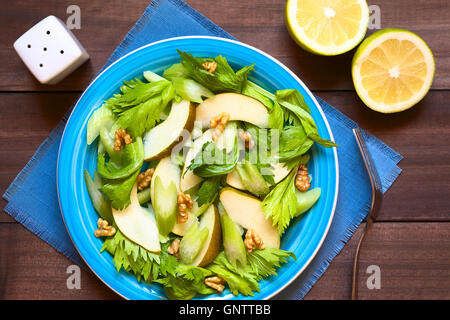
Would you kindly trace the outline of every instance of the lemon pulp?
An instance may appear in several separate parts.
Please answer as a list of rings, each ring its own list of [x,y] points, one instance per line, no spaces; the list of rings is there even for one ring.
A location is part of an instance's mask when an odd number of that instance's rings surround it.
[[[358,94],[365,103],[373,109],[382,112],[396,112],[404,110],[412,106],[422,99],[431,86],[434,75],[435,66],[432,53],[423,40],[413,33],[404,30],[392,29],[386,29],[378,32],[366,39],[356,53],[352,65],[352,73],[354,84]]]
[[[365,35],[369,18],[369,13],[367,4],[365,0],[289,0],[286,7],[286,15],[288,28],[294,39],[304,48],[315,53],[326,55],[336,55],[350,50],[356,46],[362,39]]]

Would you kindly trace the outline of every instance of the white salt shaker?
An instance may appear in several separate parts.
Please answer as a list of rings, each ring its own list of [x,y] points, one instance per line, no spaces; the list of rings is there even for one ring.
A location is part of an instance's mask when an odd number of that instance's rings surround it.
[[[61,20],[56,17],[51,15],[41,21],[26,32],[18,39],[14,42],[14,48],[25,64],[35,77],[43,84],[56,84],[80,66],[89,59],[89,55],[73,34]]]

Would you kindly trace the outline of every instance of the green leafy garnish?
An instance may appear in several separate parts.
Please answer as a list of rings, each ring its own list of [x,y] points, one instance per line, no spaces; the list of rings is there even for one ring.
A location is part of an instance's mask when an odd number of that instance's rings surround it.
[[[309,113],[310,113],[310,110],[308,106],[304,101],[303,97],[298,90],[294,89],[285,89],[283,90],[278,90],[275,95],[276,101],[279,103],[287,102],[288,103],[299,106],[303,109]]]
[[[273,275],[277,275],[276,270],[282,263],[287,263],[289,258],[296,260],[295,254],[291,252],[279,249],[270,248],[266,248],[262,250],[256,250],[252,251],[252,253],[248,255],[248,264],[252,270],[252,274],[254,274],[257,280],[261,280],[265,278]]]
[[[117,94],[114,94],[113,98],[105,101],[105,104],[109,106],[117,115],[133,107],[143,103],[153,97],[161,94],[164,89],[171,85],[171,83],[167,81],[160,81],[148,83],[143,82],[138,79],[128,81],[124,81],[124,84],[121,88],[121,93]]]
[[[192,54],[178,50],[177,50],[182,60],[181,63],[184,68],[183,72],[185,72],[188,76],[215,93],[226,92],[240,92],[246,81],[248,72],[253,69],[253,65],[244,67],[235,73],[224,57],[218,56],[213,59],[209,58],[194,57]],[[216,62],[217,64],[216,70],[212,73],[206,70],[203,65],[206,62]],[[180,67],[176,70],[180,73]]]
[[[247,265],[244,267],[236,267],[229,262],[226,258],[224,252],[221,252],[216,258],[207,268],[209,270],[223,278],[227,283],[231,291],[234,295],[238,295],[240,293],[246,296],[253,295],[254,291],[259,292],[259,288],[258,281],[263,279],[272,275],[276,275],[276,268],[282,264],[288,262],[289,257],[290,258],[296,259],[295,255],[291,252],[280,249],[268,248],[260,250],[255,250],[248,254],[247,261]]]
[[[121,210],[127,207],[131,203],[130,198],[131,191],[133,186],[140,171],[139,169],[128,177],[121,179],[105,179],[105,183],[101,190],[111,202],[111,206],[117,210]]]
[[[296,159],[301,156],[305,154],[312,146],[314,142],[307,136],[303,128],[303,127],[288,126],[283,129],[280,136],[278,156],[280,162],[286,162],[292,159]]]
[[[234,147],[232,152],[228,154],[225,149],[221,149],[217,148],[216,144],[212,142],[208,142],[203,145],[201,151],[195,157],[187,169],[193,171],[195,175],[206,178],[216,176],[227,174],[233,170],[239,160],[239,151],[237,138],[236,137]]]
[[[145,132],[154,127],[161,117],[161,114],[167,105],[175,96],[175,91],[170,82],[164,81],[155,83],[163,83],[162,90],[159,94],[137,105],[122,112],[118,116],[119,118],[117,122],[117,127],[124,129],[134,137],[142,136]]]
[[[297,204],[295,181],[297,170],[294,169],[286,178],[274,187],[270,193],[266,196],[262,202],[262,205],[266,218],[272,217],[273,221],[273,225],[277,225],[279,235],[282,235],[287,227],[289,226],[290,222],[295,216]]]
[[[276,102],[275,101],[273,107],[269,112],[269,125],[271,129],[279,130],[283,130],[282,129],[284,125],[284,114],[283,110],[280,105]]]
[[[166,276],[175,273],[178,263],[177,259],[167,253],[168,244],[162,244],[160,254],[150,252],[133,242],[129,240],[118,230],[113,237],[106,238],[102,246],[101,253],[105,250],[113,256],[113,261],[118,272],[122,269],[126,271],[131,272],[137,277],[138,281],[142,280],[147,281],[156,280],[160,276]]]
[[[155,282],[162,284],[169,299],[180,300],[186,300],[191,299],[198,294],[202,294],[207,295],[216,293],[216,291],[205,284],[205,278],[214,275],[211,271],[204,268],[191,266],[180,264],[176,269],[175,273],[159,279],[155,280]]]
[[[201,184],[197,192],[197,197],[196,201],[197,201],[199,207],[207,203],[211,203],[214,201],[223,185],[224,185],[224,180],[222,176],[216,176],[218,177],[213,177],[205,179]]]
[[[105,158],[103,154],[98,154],[97,169],[101,176],[107,179],[117,179],[124,178],[130,175],[142,166],[144,158],[144,149],[142,139],[141,137],[138,137],[135,142],[127,145],[120,151],[120,163],[113,161],[106,162]]]

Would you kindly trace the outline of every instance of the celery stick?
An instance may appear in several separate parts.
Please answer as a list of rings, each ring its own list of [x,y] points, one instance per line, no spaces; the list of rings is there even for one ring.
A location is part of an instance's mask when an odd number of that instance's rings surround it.
[[[235,121],[229,121],[224,130],[217,140],[216,143],[218,149],[220,149],[224,150],[228,153],[232,152],[235,146],[237,135],[238,137],[238,133],[237,122]]]
[[[208,97],[206,98],[214,97],[214,94],[208,89],[191,79],[187,79],[177,77],[172,79],[173,85],[177,93],[184,99],[198,103],[203,103],[203,97]]]
[[[151,71],[145,71],[143,74],[144,78],[148,81],[151,82],[164,81],[168,81],[168,80]]]
[[[209,229],[205,227],[199,230],[199,223],[193,223],[184,236],[181,241],[179,249],[181,262],[188,265],[191,264],[200,252],[207,238],[209,233]]]
[[[141,205],[145,204],[146,202],[150,201],[150,197],[151,191],[150,193],[150,188],[145,188],[145,189],[137,193],[138,200]]]
[[[101,177],[100,176],[97,171],[94,171],[94,184],[98,191],[99,190],[101,189],[103,185],[103,181]]]
[[[267,183],[261,174],[256,166],[248,162],[237,165],[236,168],[237,171],[245,188],[253,194],[257,196],[263,196],[269,193],[269,187]]]
[[[114,144],[115,140],[114,139],[110,134],[108,129],[104,127],[103,126],[100,130],[100,140],[106,152],[109,156],[112,159],[116,157],[118,153],[114,151]]]
[[[300,192],[300,191],[296,189],[297,205],[295,216],[296,217],[304,213],[310,209],[317,201],[319,198],[321,194],[321,189],[319,188],[314,188],[316,189],[312,189],[305,192]]]
[[[222,204],[219,201],[218,207],[221,218],[222,233],[223,243],[225,255],[228,261],[236,267],[244,267],[247,263],[247,256],[245,246],[239,229],[236,223],[231,220]]]
[[[106,105],[102,105],[99,109],[95,110],[88,122],[87,127],[87,144],[89,145],[99,136],[101,128],[105,128],[109,130],[116,120],[114,114],[110,108]]]
[[[98,188],[99,184],[98,185],[99,181],[97,179],[98,175],[97,173],[95,177],[97,181],[94,181],[90,175],[86,169],[84,173],[87,189],[94,207],[97,212],[103,219],[107,220],[110,225],[112,225],[113,221],[111,206],[108,200],[106,199]]]

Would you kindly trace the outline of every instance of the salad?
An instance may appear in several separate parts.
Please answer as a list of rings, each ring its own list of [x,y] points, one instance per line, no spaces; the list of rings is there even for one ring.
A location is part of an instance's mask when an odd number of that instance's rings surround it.
[[[311,176],[308,172],[309,150],[316,143],[326,148],[338,146],[331,141],[321,138],[303,96],[296,89],[285,89],[270,93],[247,78],[254,66],[250,65],[235,71],[222,56],[211,58],[196,57],[189,53],[178,51],[181,61],[169,67],[160,75],[150,71],[143,72],[143,77],[123,82],[119,92],[102,104],[90,117],[87,127],[87,144],[98,150],[97,169],[92,176],[85,170],[85,181],[93,206],[99,215],[95,236],[104,240],[101,250],[111,253],[117,271],[124,270],[134,275],[140,281],[162,284],[168,299],[190,299],[198,295],[221,294],[226,287],[235,295],[241,294],[247,296],[259,291],[259,281],[277,274],[277,268],[295,257],[293,253],[280,249],[280,240],[292,222],[307,213],[320,197],[321,188],[311,188]]]

